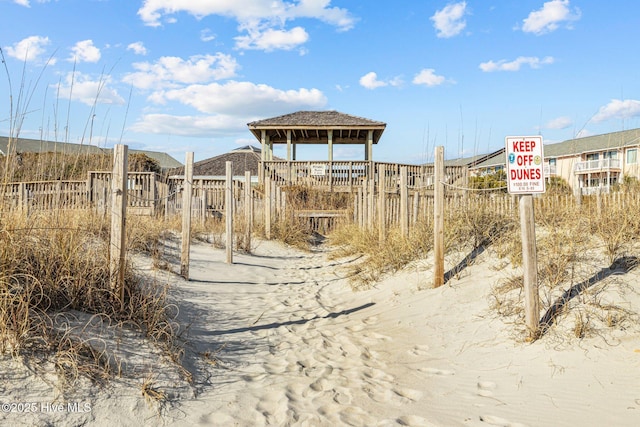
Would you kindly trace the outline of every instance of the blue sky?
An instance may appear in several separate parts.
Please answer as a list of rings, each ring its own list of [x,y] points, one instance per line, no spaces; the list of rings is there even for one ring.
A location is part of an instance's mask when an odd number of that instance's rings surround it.
[[[193,151],[198,161],[244,145],[257,143],[246,127],[248,122],[303,110],[334,110],[387,123],[387,129],[373,153],[375,160],[408,163],[431,161],[435,145],[444,145],[447,159],[485,153],[503,147],[506,135],[542,135],[547,144],[572,138],[640,127],[640,57],[637,42],[640,38],[640,3],[630,0],[473,1],[213,0],[0,0],[0,41],[6,69],[0,69],[0,134],[108,146],[121,142],[132,148],[165,151],[183,162],[185,151]],[[334,159],[361,160],[365,151],[360,146],[336,146]],[[326,159],[326,147],[299,148],[298,159]],[[282,147],[275,154],[284,156]]]

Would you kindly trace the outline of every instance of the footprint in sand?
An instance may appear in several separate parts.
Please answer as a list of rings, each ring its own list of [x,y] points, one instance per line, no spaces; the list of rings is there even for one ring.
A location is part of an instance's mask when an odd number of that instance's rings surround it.
[[[423,395],[424,394],[420,391],[412,389],[396,387],[392,391],[397,395],[401,397],[415,402],[421,399]]]
[[[388,336],[374,332],[369,332],[364,334],[364,337],[369,339],[369,341],[377,342],[378,341],[392,341],[392,338]]]
[[[412,348],[412,349],[408,351],[410,355],[417,357],[426,355],[428,354],[429,346],[427,345],[417,345]]]
[[[455,375],[455,372],[450,370],[446,370],[435,368],[419,368],[418,371],[433,375],[442,376],[446,376]]]
[[[526,425],[519,423],[514,423],[502,418],[496,416],[488,415],[480,416],[480,421],[484,422],[493,426],[504,427],[526,427]]]
[[[494,383],[489,381],[481,381],[477,383],[477,393],[479,396],[486,397],[493,397],[493,390],[498,386]]]
[[[352,398],[348,390],[349,389],[345,389],[340,391],[335,390],[335,392],[333,396],[333,400],[337,403],[341,405],[349,405],[351,402]]]
[[[378,317],[374,315],[366,318],[361,321],[367,325],[372,325],[378,322]]]
[[[436,427],[436,425],[419,416],[410,415],[399,417],[396,421],[396,423],[402,426],[415,427]]]
[[[346,329],[352,332],[359,332],[365,329],[365,326],[361,324],[356,324],[358,325],[354,325],[346,327]]]

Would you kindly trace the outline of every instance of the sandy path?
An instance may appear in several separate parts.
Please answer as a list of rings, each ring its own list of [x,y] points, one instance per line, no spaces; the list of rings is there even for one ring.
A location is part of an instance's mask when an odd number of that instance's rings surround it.
[[[194,384],[187,387],[157,355],[132,341],[127,347],[141,360],[133,361],[157,374],[155,385],[171,398],[158,417],[157,406],[146,404],[137,383],[117,381],[106,390],[89,389],[92,412],[67,417],[42,414],[36,418],[3,418],[13,425],[54,425],[285,426],[551,426],[640,426],[640,332],[638,328],[609,335],[606,341],[600,338],[569,341],[549,337],[532,344],[518,342],[513,325],[506,324],[489,309],[489,288],[508,273],[495,267],[493,255],[485,252],[457,278],[438,289],[428,289],[431,281],[429,259],[418,262],[367,291],[353,292],[344,276],[353,259],[330,261],[323,252],[304,253],[273,242],[261,242],[251,255],[235,254],[233,265],[226,265],[224,251],[202,244],[192,245],[190,282],[171,274],[149,270],[143,261],[140,268],[171,284],[171,297],[179,309],[181,323],[188,326],[186,364],[196,375]],[[33,380],[24,386],[2,384],[14,397],[42,395]],[[640,282],[638,268],[619,278],[634,286]],[[640,307],[638,292],[628,294],[625,304],[637,311]]]

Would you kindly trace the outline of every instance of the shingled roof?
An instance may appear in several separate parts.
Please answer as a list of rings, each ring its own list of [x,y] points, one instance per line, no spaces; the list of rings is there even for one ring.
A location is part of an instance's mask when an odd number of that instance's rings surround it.
[[[607,149],[616,149],[628,146],[635,146],[640,145],[640,129],[637,128],[628,130],[584,137],[569,140],[559,143],[544,145],[544,154],[546,158],[569,156],[577,154],[597,151],[601,151]]]
[[[253,146],[245,146],[215,157],[195,162],[193,166],[193,176],[213,176],[220,177],[226,175],[226,161],[233,161],[232,176],[244,176],[245,171],[250,171],[253,176],[258,176],[259,166],[261,158],[261,150]],[[184,175],[184,167],[174,169],[169,173],[172,175]]]
[[[24,138],[13,139],[11,148],[12,152],[24,153],[26,152],[45,153],[50,152],[54,153],[73,154],[111,154],[113,149],[107,148],[103,148],[89,144],[83,144],[59,142]],[[161,152],[144,150],[128,149],[128,154],[144,154],[151,158],[156,160],[160,166],[164,170],[181,166],[182,164],[168,154]],[[9,137],[0,136],[0,155],[6,155],[9,150]]]
[[[261,142],[261,131],[265,129],[272,143],[287,143],[286,130],[292,131],[292,143],[310,143],[315,144],[322,143],[326,144],[327,138],[327,131],[333,130],[333,144],[356,144],[365,142],[369,130],[373,131],[373,143],[377,143],[386,127],[386,123],[346,114],[335,111],[301,111],[293,113],[248,123],[248,127],[257,139]]]

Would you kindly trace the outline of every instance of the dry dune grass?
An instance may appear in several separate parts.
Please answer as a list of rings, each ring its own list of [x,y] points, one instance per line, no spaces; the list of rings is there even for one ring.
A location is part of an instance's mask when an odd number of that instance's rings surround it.
[[[638,314],[628,309],[626,294],[637,292],[619,280],[619,275],[628,273],[637,266],[640,249],[638,245],[638,210],[629,206],[627,202],[633,203],[634,197],[626,197],[624,204],[611,204],[605,209],[596,209],[588,199],[582,206],[571,203],[561,203],[546,195],[536,207],[538,283],[542,315],[540,335],[552,341],[571,342],[573,338],[580,339],[595,336],[612,337],[623,331],[639,328]],[[502,281],[493,285],[490,300],[491,306],[509,322],[513,322],[518,336],[523,336],[524,321],[523,282],[522,274],[515,268],[511,268]],[[495,249],[499,256],[509,256],[512,267],[517,267],[521,264],[520,239],[518,232],[496,242]]]
[[[110,287],[108,255],[108,237],[106,219],[89,211],[57,211],[50,213],[33,213],[28,216],[18,213],[3,213],[0,224],[0,353],[8,353],[15,357],[52,362],[56,369],[60,387],[64,389],[72,386],[79,377],[87,377],[99,381],[121,373],[117,364],[108,355],[110,351],[78,338],[77,331],[61,326],[59,314],[70,312],[78,312],[100,317],[105,322],[117,328],[133,328],[152,340],[174,360],[179,361],[181,349],[177,339],[179,329],[173,320],[174,314],[166,299],[166,287],[144,281],[134,273],[131,265],[127,264],[125,276],[126,296],[123,311],[116,295]],[[130,234],[132,247],[143,250],[153,249],[152,242],[160,239],[156,229],[144,229],[135,223],[137,232]]]

